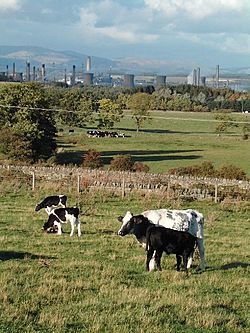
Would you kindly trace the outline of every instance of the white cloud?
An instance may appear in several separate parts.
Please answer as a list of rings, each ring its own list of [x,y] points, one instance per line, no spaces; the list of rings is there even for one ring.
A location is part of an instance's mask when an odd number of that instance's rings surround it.
[[[136,10],[130,11],[111,0],[104,0],[92,7],[92,6],[81,8],[80,13],[80,22],[78,27],[87,38],[99,37],[103,36],[122,42],[128,43],[151,42],[158,39],[158,35],[155,33],[148,33],[144,28],[144,24],[141,16],[135,14]],[[143,19],[147,21],[147,19],[144,15]],[[148,16],[148,21],[151,19]],[[135,15],[138,19],[136,21]]]
[[[20,7],[20,1],[18,0],[0,0],[0,12],[11,10],[18,10]]]
[[[162,12],[168,17],[171,17],[176,15],[183,14],[198,20],[208,16],[216,15],[220,11],[226,12],[230,12],[235,11],[244,13],[245,11],[250,10],[250,0],[144,0],[145,5],[149,8],[155,11]]]

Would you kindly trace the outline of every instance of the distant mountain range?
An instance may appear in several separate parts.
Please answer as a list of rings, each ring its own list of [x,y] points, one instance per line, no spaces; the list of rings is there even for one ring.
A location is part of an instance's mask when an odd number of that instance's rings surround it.
[[[15,62],[17,72],[25,72],[26,62],[30,62],[31,66],[41,67],[42,63],[46,65],[47,72],[53,75],[57,72],[71,71],[74,64],[76,67],[76,71],[85,71],[87,55],[71,51],[57,51],[45,48],[33,46],[0,46],[0,72],[6,71],[7,64],[11,72],[13,62]],[[95,73],[133,73],[137,75],[142,74],[163,74],[168,76],[175,75],[188,75],[195,66],[194,64],[186,63],[180,63],[172,61],[158,60],[154,60],[135,58],[110,59],[99,57],[89,55],[91,58],[91,62],[92,66],[91,71]],[[245,75],[250,74],[250,67],[248,68],[229,68],[221,72],[221,74],[232,75]],[[207,69],[202,69],[203,71],[207,71]]]

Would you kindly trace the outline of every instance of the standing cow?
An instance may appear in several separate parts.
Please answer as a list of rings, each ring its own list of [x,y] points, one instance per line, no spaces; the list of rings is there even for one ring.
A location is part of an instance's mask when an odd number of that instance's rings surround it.
[[[203,214],[195,210],[190,209],[184,210],[179,210],[159,209],[157,210],[150,210],[142,212],[141,215],[145,216],[150,221],[154,224],[158,225],[175,230],[180,231],[184,231],[188,232],[192,235],[197,238],[197,245],[200,256],[200,267],[203,271],[205,268],[205,258],[204,235],[204,219]],[[133,215],[129,210],[124,217],[119,216],[117,221],[122,222],[122,225],[118,232],[118,234],[122,236],[123,231],[126,226],[130,221]],[[138,241],[145,247],[146,245],[146,235],[145,235]],[[193,256],[191,255],[188,260],[187,268],[191,267]],[[150,271],[154,268],[155,261],[153,260],[150,265]]]

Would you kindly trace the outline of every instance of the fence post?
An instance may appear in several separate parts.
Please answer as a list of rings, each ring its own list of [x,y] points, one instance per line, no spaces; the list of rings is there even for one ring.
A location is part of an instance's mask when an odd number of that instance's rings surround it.
[[[122,185],[122,198],[126,197],[125,196],[125,178],[123,174]]]
[[[215,195],[214,202],[217,203],[218,201],[218,184],[215,184]]]
[[[80,193],[80,177],[81,177],[78,173],[77,180],[77,193]]]
[[[32,175],[32,191],[36,190],[35,189],[35,173],[33,170]]]

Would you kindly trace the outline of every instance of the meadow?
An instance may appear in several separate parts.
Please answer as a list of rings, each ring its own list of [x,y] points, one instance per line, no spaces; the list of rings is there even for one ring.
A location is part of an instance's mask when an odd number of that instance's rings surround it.
[[[123,198],[116,194],[112,193],[86,191],[79,194],[63,191],[69,196],[68,205],[77,205],[81,208],[82,236],[79,240],[77,236],[69,238],[70,226],[66,225],[62,236],[44,233],[41,228],[47,217],[45,211],[34,212],[35,205],[48,194],[57,193],[61,190],[53,183],[33,193],[27,184],[13,179],[7,182],[3,181],[0,187],[0,285],[0,332],[45,332],[49,333],[74,332],[136,333],[149,332],[237,333],[247,332],[250,328],[250,287],[249,240],[249,203],[224,203],[168,201],[163,197],[133,193]],[[120,237],[116,234],[120,226],[116,216],[124,214],[129,209],[135,214],[149,208],[163,206],[167,207],[182,208],[192,207],[202,212],[206,218],[205,227],[205,237],[207,269],[204,273],[198,269],[199,261],[197,256],[187,278],[184,272],[175,272],[175,255],[164,256],[162,262],[163,272],[146,272],[145,267],[146,254],[133,236]]]
[[[238,128],[230,128],[227,133],[223,133],[219,136],[215,131],[218,122],[215,122],[214,113],[166,112],[154,111],[150,114],[152,118],[150,123],[145,123],[141,131],[137,133],[134,121],[132,120],[129,112],[126,112],[120,123],[116,123],[114,130],[125,133],[126,138],[88,138],[86,134],[88,129],[94,129],[94,127],[83,129],[75,128],[75,133],[68,133],[68,129],[58,134],[58,142],[60,149],[58,157],[59,162],[64,163],[81,164],[83,159],[84,152],[89,149],[95,149],[101,153],[104,164],[104,168],[108,169],[111,159],[118,154],[130,154],[134,161],[146,163],[150,168],[150,172],[155,173],[160,173],[165,172],[171,168],[200,164],[205,161],[209,161],[213,162],[216,168],[226,164],[233,164],[243,169],[250,178],[250,139],[246,140],[242,139],[242,122],[246,122],[250,123],[250,118],[249,114],[231,114],[234,121],[240,122]]]
[[[125,197],[111,192],[85,190],[80,193],[51,181],[37,187],[32,193],[29,178],[4,177],[0,185],[0,332],[55,333],[85,332],[96,333],[163,333],[242,333],[250,330],[250,292],[249,203],[225,200],[219,203],[175,200],[167,198],[162,195],[131,193]],[[107,170],[112,157],[118,154],[129,153],[135,160],[148,164],[151,172],[164,172],[170,168],[196,164],[210,160],[217,166],[229,163],[239,166],[250,176],[249,140],[242,140],[241,128],[234,128],[219,137],[215,132],[214,116],[210,114],[201,114],[174,112],[154,112],[152,122],[146,125],[141,132],[137,133],[129,115],[125,116],[115,129],[126,134],[127,138],[87,138],[86,129],[75,128],[75,133],[69,133],[67,129],[58,133],[60,163],[81,164],[84,152],[91,148],[101,152]],[[203,273],[199,269],[199,259],[196,254],[194,264],[187,278],[184,272],[175,272],[175,255],[164,256],[162,262],[163,271],[147,273],[145,268],[146,254],[132,235],[121,238],[117,234],[120,225],[116,218],[129,210],[136,215],[146,209],[159,208],[195,208],[205,215],[205,238],[207,269]],[[70,226],[66,225],[62,236],[44,233],[41,228],[48,217],[44,211],[35,212],[34,208],[45,196],[64,193],[68,196],[68,206],[76,205],[81,209],[82,237],[69,237]],[[249,121],[249,115],[233,115],[237,121]]]

